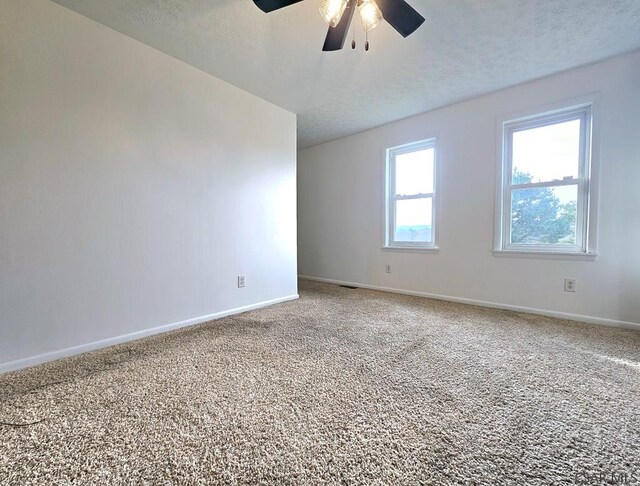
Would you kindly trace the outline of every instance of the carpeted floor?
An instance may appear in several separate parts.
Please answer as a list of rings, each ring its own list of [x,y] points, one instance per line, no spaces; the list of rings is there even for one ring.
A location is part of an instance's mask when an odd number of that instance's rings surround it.
[[[367,484],[626,484],[622,480],[640,482],[640,333],[517,313],[301,281],[301,300],[295,301],[29,369],[0,377],[0,484],[185,484],[238,483],[307,484],[330,483]]]

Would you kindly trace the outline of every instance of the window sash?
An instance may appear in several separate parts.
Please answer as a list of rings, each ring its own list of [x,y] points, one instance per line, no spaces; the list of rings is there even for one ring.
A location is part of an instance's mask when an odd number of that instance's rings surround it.
[[[437,211],[437,202],[436,198],[437,186],[437,160],[436,143],[435,139],[430,139],[387,149],[387,176],[386,201],[387,208],[386,225],[387,230],[385,246],[417,248],[436,248],[436,243],[437,221],[436,217]],[[397,195],[395,182],[396,178],[396,157],[403,154],[420,151],[428,149],[434,149],[433,180],[434,188],[433,192],[427,193],[407,194]],[[396,227],[396,221],[397,201],[423,199],[431,198],[431,240],[426,242],[412,241],[403,241],[395,239]]]
[[[546,115],[537,115],[523,119],[503,124],[503,155],[502,222],[501,249],[505,250],[553,252],[565,252],[586,253],[588,248],[588,241],[589,171],[591,136],[591,103],[581,106]],[[552,125],[573,120],[580,120],[580,129],[578,178],[573,177],[558,180],[521,184],[512,184],[513,168],[513,132]],[[520,189],[569,186],[577,184],[576,234],[576,241],[575,245],[559,244],[533,244],[511,243],[512,217],[512,196],[513,190]]]
[[[417,199],[426,198],[431,198],[435,196],[435,192],[430,192],[432,193],[420,193],[409,195],[394,195],[390,196],[390,199],[394,201],[401,200]]]
[[[434,246],[435,236],[435,218],[435,206],[434,195],[428,195],[430,196],[408,197],[401,197],[393,201],[392,210],[392,214],[393,226],[390,226],[390,241],[392,246],[424,247],[430,247]],[[418,200],[421,199],[431,199],[431,241],[411,241],[397,240],[395,239],[396,227],[395,223],[396,219],[397,207],[396,201],[401,200]]]

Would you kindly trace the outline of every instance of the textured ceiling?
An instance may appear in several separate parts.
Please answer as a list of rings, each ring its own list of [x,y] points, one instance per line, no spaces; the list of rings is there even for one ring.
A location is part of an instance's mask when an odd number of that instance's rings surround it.
[[[348,44],[343,51],[325,53],[321,51],[327,28],[317,11],[322,0],[308,0],[266,15],[249,0],[55,0],[56,2],[171,55],[273,103],[298,114],[298,138],[300,149],[468,98],[640,48],[640,0],[410,0],[411,5],[428,20],[411,36],[404,39],[384,22],[370,33],[371,51],[363,52],[362,30],[358,21],[356,33],[360,45],[354,52]]]

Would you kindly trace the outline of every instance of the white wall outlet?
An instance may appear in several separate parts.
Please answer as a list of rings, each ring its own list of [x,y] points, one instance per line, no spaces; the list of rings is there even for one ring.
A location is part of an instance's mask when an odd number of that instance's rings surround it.
[[[387,273],[391,273],[391,266],[390,264],[386,264],[385,267],[385,272]]]
[[[243,275],[239,275],[237,278],[237,284],[238,288],[244,288],[245,286],[245,276]]]
[[[576,279],[570,278],[565,278],[564,281],[564,290],[567,292],[576,292]]]

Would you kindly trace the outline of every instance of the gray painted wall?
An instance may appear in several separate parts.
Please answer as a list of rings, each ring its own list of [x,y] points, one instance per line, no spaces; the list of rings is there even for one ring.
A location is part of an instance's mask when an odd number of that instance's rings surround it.
[[[0,258],[0,370],[6,370],[148,333],[159,326],[183,322],[296,295],[296,116],[47,0],[0,0]],[[236,276],[246,275],[246,289],[236,289]]]

